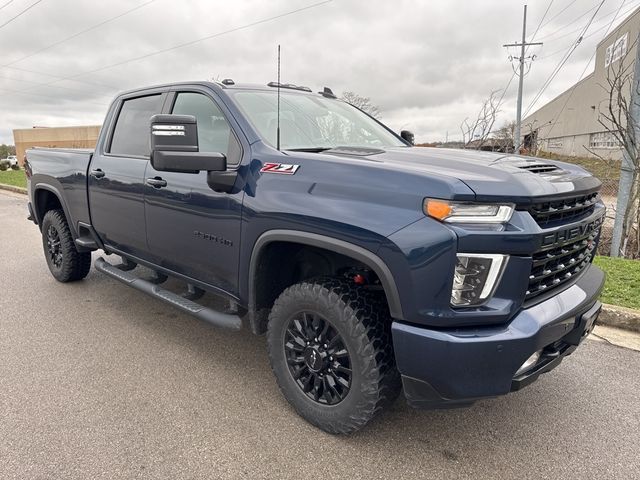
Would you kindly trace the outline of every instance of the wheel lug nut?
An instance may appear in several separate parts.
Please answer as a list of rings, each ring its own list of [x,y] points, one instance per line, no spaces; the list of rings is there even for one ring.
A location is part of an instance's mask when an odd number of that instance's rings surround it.
[[[328,348],[328,344],[325,343],[323,346],[325,349]]]

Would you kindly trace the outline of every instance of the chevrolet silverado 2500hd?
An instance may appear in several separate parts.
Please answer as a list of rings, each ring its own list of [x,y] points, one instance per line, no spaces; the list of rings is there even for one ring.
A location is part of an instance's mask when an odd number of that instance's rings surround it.
[[[412,406],[434,408],[461,406],[522,388],[559,364],[590,332],[599,313],[604,274],[592,264],[605,208],[598,196],[600,181],[575,165],[516,155],[413,147],[407,134],[398,136],[380,122],[339,99],[327,88],[318,93],[292,85],[237,85],[231,81],[165,84],[119,94],[110,106],[95,150],[31,149],[27,153],[30,219],[40,227],[46,261],[53,276],[62,283],[83,279],[90,270],[92,250],[120,257],[118,265],[97,257],[96,270],[214,325],[238,330],[245,323],[255,334],[266,334],[271,367],[284,396],[301,416],[327,432],[348,433],[361,427],[402,392]],[[220,312],[198,301],[206,293],[224,297],[230,307]],[[185,282],[184,294],[160,285],[169,276]],[[134,274],[139,264],[153,271],[152,277]]]

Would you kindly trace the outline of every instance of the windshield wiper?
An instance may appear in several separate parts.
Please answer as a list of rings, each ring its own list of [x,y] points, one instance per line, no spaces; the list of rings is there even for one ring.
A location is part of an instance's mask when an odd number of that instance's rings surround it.
[[[328,150],[330,150],[335,147],[307,147],[303,148],[289,148],[284,150],[291,151],[308,152],[315,153],[319,153]]]

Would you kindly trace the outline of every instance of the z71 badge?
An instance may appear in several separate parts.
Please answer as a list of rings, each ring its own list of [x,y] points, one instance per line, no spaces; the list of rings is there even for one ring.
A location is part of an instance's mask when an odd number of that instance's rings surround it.
[[[268,163],[267,163],[265,163],[259,172],[266,173],[271,173],[291,175],[295,174],[299,167],[299,165],[293,164]]]

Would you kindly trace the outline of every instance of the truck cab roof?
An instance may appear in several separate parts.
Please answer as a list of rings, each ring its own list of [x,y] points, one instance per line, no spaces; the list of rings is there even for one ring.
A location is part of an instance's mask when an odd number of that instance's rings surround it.
[[[206,81],[198,80],[167,83],[133,89],[121,92],[119,96],[123,96],[151,90],[173,88],[177,87],[199,85],[209,87],[216,91],[222,91],[227,89],[234,90],[248,90],[275,91],[278,86],[277,82],[269,82],[268,84],[250,83],[236,83],[229,79],[221,81]],[[330,88],[326,87],[320,92],[315,92],[309,87],[285,83],[281,83],[280,88],[289,92],[298,92],[302,94],[316,95],[337,98],[333,93]]]

